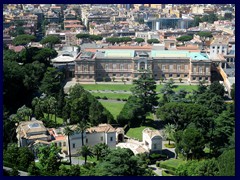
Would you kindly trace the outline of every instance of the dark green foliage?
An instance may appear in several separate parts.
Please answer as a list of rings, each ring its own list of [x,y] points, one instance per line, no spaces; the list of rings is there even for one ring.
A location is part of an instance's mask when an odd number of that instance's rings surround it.
[[[62,87],[58,95],[57,102],[57,113],[59,117],[63,117],[63,112],[62,111],[65,105],[65,99],[64,101],[65,95],[64,90]]]
[[[96,144],[93,148],[93,154],[96,156],[97,160],[103,159],[106,155],[108,155],[110,151],[109,147],[105,144],[103,143],[99,143],[101,144]]]
[[[131,96],[130,96],[124,106],[120,113],[117,117],[117,121],[120,126],[123,126],[127,124],[131,127],[135,127],[139,126],[142,122],[143,121],[142,117],[145,116],[145,113],[143,109],[142,105],[137,97]]]
[[[148,39],[147,42],[149,44],[159,43],[160,41],[157,39]]]
[[[210,32],[206,32],[202,31],[196,34],[198,35],[202,38],[206,38],[207,37],[211,38],[212,37],[212,33]]]
[[[31,150],[27,147],[17,147],[17,145],[15,144],[9,144],[6,150],[4,150],[3,155],[3,160],[9,164],[12,166],[10,167],[15,167],[21,170],[27,171],[28,168],[32,161],[33,163],[34,161],[34,156]]]
[[[177,39],[177,40],[182,42],[183,43],[187,41],[189,41],[193,39],[193,37],[188,35],[183,35],[185,36],[182,36],[178,38]]]
[[[209,108],[216,115],[220,113],[224,110],[226,109],[226,105],[225,105],[223,97],[220,96],[208,91],[205,92],[205,93],[198,95],[197,100],[196,98],[196,103],[200,104]]]
[[[91,35],[90,34],[89,39],[93,41],[98,41],[103,39],[103,37],[98,35]]]
[[[215,23],[213,22],[218,20],[218,19],[217,15],[213,13],[212,13],[208,15],[204,15],[201,19],[202,22]]]
[[[58,52],[57,54],[56,50],[48,48],[43,48],[39,50],[38,51],[37,53],[34,57],[33,55],[33,60],[38,61],[42,63],[43,63],[48,66],[50,65],[51,59],[55,58],[56,56],[57,58]]]
[[[89,38],[91,36],[88,34],[77,34],[76,36],[78,39]]]
[[[184,152],[188,160],[189,157],[199,159],[203,156],[203,150],[205,146],[204,139],[202,135],[199,131],[194,128],[190,128],[192,127],[185,129],[183,133],[182,140],[181,138],[180,144],[182,145],[182,149]]]
[[[36,37],[32,35],[22,34],[24,35],[19,35],[13,39],[13,44],[17,46],[19,45],[23,45],[24,46],[33,41],[37,38]]]
[[[95,170],[95,175],[102,176],[138,176],[143,175],[146,173],[146,169],[143,168],[143,163],[138,157],[134,156],[130,149],[122,149],[118,148],[111,150],[111,151],[103,160],[102,162],[96,165]]]
[[[146,41],[142,38],[138,38],[134,39],[135,42],[140,43]]]
[[[29,167],[28,170],[28,174],[31,176],[40,176],[41,174],[40,169],[36,166],[35,162],[32,162]]]
[[[4,61],[15,61],[19,62],[20,57],[19,59],[19,53],[17,53],[12,50],[4,50],[3,53],[3,57]]]
[[[103,107],[101,103],[97,101],[95,97],[93,96],[88,92],[83,89],[81,85],[75,85],[74,87],[70,89],[69,95],[66,101],[63,112],[63,116],[65,120],[65,121],[70,118],[70,122],[71,124],[75,124],[80,122],[84,119],[86,122],[91,124],[92,125],[97,125],[101,123],[111,123],[115,122],[113,117],[108,110]]]
[[[88,146],[84,145],[84,147],[83,145],[79,151],[79,154],[84,157],[85,161],[85,165],[87,162],[87,157],[93,157],[93,155],[92,148]]]
[[[232,86],[231,93],[231,97],[235,102],[235,82]]]
[[[215,155],[219,155],[221,152],[221,148],[228,147],[230,142],[229,141],[230,137],[233,136],[235,124],[235,118],[233,113],[228,110],[227,111],[223,111],[214,121],[214,127],[212,141],[211,146]]]
[[[56,175],[54,174],[58,171],[61,164],[59,155],[57,154],[61,151],[59,147],[57,147],[53,144],[49,145],[51,146],[43,146],[39,147],[38,152],[39,163],[41,167],[41,175],[45,175],[49,176]]]
[[[177,169],[176,171],[177,175],[182,176],[217,176],[219,172],[217,160],[213,159],[209,159],[207,160],[203,160],[199,161],[193,160],[194,161],[189,161],[185,164],[180,165]]]
[[[17,168],[18,167],[13,167],[11,171],[10,172],[10,176],[19,176],[19,172]]]
[[[62,72],[59,72],[57,69],[49,67],[44,75],[43,79],[42,79],[40,88],[41,92],[47,94],[47,95],[56,97],[59,92],[61,89],[61,80]]]
[[[155,111],[154,106],[157,106],[158,104],[158,99],[156,91],[156,83],[149,72],[143,72],[140,77],[136,80],[132,81],[134,86],[131,90],[134,98],[135,97],[137,101],[137,104],[141,104],[141,108],[143,111],[142,117],[143,121],[144,122],[145,122],[146,114],[150,112],[154,112]]]
[[[212,83],[211,84],[208,89],[209,92],[215,93],[215,94],[220,96],[223,97],[225,92],[224,87],[223,85],[216,81]]]
[[[62,165],[61,165],[58,172],[55,174],[58,176],[80,176],[80,166],[78,165],[72,165],[69,170],[68,168],[67,170],[66,166]]]
[[[49,35],[45,37],[39,42],[42,44],[48,44],[51,49],[53,48],[53,45],[58,44],[62,43],[61,42],[60,38],[54,35]]]
[[[202,133],[207,134],[205,133],[209,130],[210,126],[211,115],[209,113],[207,108],[201,105],[188,103],[182,103],[172,102],[166,104],[158,109],[156,113],[157,117],[166,123],[175,124],[177,130],[182,130],[186,128],[191,122],[195,124],[197,126],[196,127],[200,128]]]
[[[235,176],[235,150],[233,149],[231,150],[229,150],[222,153],[224,154],[221,154],[217,160],[218,160],[219,175],[222,176]]]

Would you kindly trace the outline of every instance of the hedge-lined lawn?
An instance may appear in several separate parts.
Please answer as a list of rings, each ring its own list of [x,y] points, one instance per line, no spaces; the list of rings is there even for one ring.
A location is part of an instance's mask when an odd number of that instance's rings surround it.
[[[197,85],[173,85],[177,87],[172,89],[175,91],[179,91],[180,89],[184,89],[184,90],[192,92],[193,90],[197,90],[198,85],[197,87]],[[157,85],[156,92],[160,92],[160,89],[164,87],[164,84],[160,85]]]
[[[115,100],[119,98],[120,99],[128,99],[128,97],[132,94],[117,93],[90,93],[96,97],[97,96],[98,96],[102,98],[105,96],[109,99],[115,99]]]
[[[187,161],[180,159],[173,159],[173,158],[168,160],[162,161],[160,163],[160,167],[165,167],[163,168],[169,169],[166,167],[169,167],[171,169],[176,169],[179,165],[187,163],[185,162]]]
[[[116,91],[123,90],[130,91],[131,89],[134,85],[130,84],[125,84],[127,85],[121,84],[82,84],[81,86],[85,87],[84,88],[84,89],[89,90],[112,90]],[[185,89],[187,91],[197,90],[198,85],[174,85],[177,87],[172,90],[177,91],[181,89]],[[163,89],[164,84],[159,85],[158,83],[156,90],[158,93],[162,87]]]
[[[141,127],[134,128],[130,128],[127,133],[126,135],[129,137],[138,139],[138,140],[142,141],[142,131],[146,128],[154,129],[155,128],[145,126],[141,126]]]
[[[122,90],[130,91],[130,90],[133,86],[134,85],[126,84],[127,85],[121,84],[81,84],[85,90],[113,90],[117,91]]]
[[[123,107],[126,102],[110,102],[104,101],[106,102],[101,101],[102,105],[108,110],[110,111],[110,112],[113,116],[116,121],[116,119],[117,117],[121,111]]]

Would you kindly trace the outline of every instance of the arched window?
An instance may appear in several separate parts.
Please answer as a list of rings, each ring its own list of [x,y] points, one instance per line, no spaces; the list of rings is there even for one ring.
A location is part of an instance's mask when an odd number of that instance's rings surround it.
[[[144,70],[145,68],[145,62],[141,62],[140,65],[140,70]]]

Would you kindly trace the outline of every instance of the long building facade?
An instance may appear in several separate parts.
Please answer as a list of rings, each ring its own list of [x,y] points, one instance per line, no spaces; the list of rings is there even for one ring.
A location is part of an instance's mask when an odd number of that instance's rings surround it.
[[[82,52],[76,57],[75,62],[75,77],[78,82],[109,81],[113,79],[121,81],[124,79],[126,81],[130,81],[138,78],[142,70],[146,70],[151,71],[155,80],[161,80],[162,78],[166,80],[172,78],[173,80],[177,80],[181,79],[190,83],[197,83],[202,80],[209,82],[211,81],[211,61],[206,53],[185,51],[173,50],[145,50],[133,49],[129,50],[115,49],[96,49],[95,52]]]

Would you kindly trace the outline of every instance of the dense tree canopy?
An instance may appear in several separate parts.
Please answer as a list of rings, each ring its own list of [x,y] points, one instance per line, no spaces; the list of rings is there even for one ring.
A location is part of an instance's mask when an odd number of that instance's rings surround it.
[[[62,43],[61,42],[60,38],[54,35],[47,35],[49,36],[45,36],[40,42],[42,44],[48,44],[51,49],[53,48],[53,45],[58,44]]]
[[[146,170],[143,166],[143,162],[141,162],[139,158],[135,156],[134,155],[129,149],[124,149],[119,148],[111,150],[111,151],[103,160],[102,162],[96,165],[95,170],[96,175],[101,176],[138,176],[145,175],[146,171]]]
[[[182,42],[183,43],[187,41],[189,41],[193,39],[193,37],[188,35],[183,35],[185,36],[182,36],[178,38],[177,39],[177,40]]]
[[[157,39],[148,39],[147,42],[149,44],[159,43],[160,41]]]
[[[22,34],[23,35],[19,35],[13,39],[13,44],[17,46],[19,45],[23,45],[24,46],[31,42],[35,41],[36,37],[32,35]]]
[[[136,97],[139,101],[140,104],[142,104],[142,109],[143,109],[145,114],[143,114],[143,122],[145,118],[147,113],[156,111],[155,110],[154,107],[158,105],[158,99],[156,91],[156,83],[152,77],[152,76],[153,75],[148,72],[143,72],[140,77],[136,80],[133,80],[133,84],[134,86],[131,90],[134,97]]]

